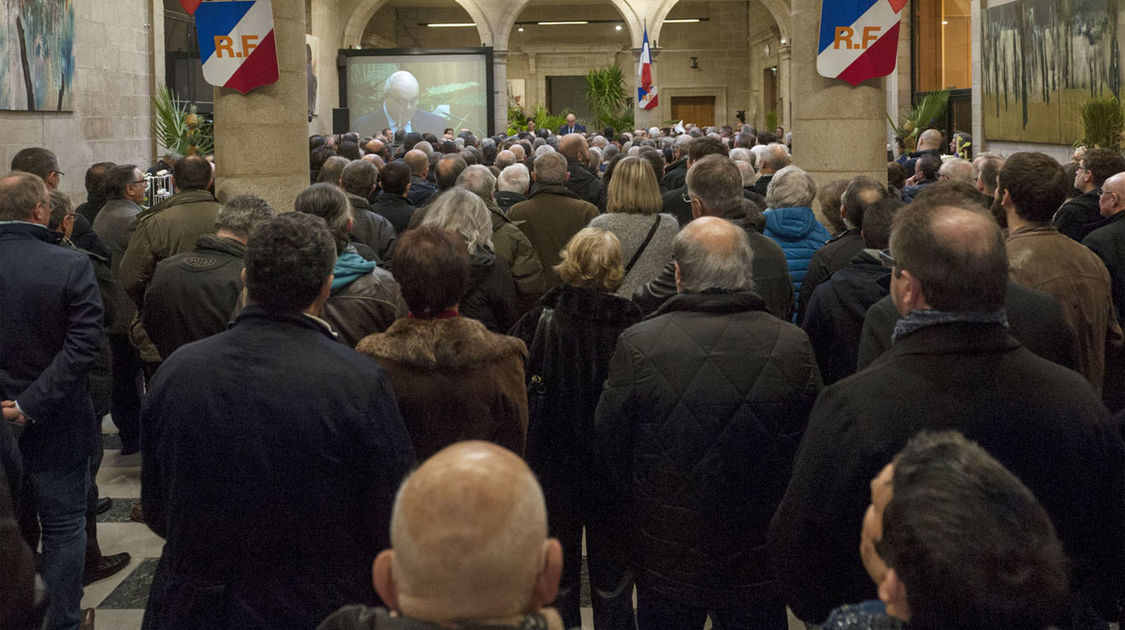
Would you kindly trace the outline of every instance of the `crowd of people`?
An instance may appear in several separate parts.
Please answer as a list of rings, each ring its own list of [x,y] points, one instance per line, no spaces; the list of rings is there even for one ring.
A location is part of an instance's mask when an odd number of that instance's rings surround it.
[[[560,130],[478,139],[470,131],[310,137],[310,185],[282,209],[248,193],[220,201],[213,196],[213,163],[201,156],[167,157],[175,194],[152,204],[145,165],[97,163],[86,172],[87,200],[76,209],[59,190],[58,160],[44,147],[21,150],[0,182],[0,561],[0,628],[69,629],[94,625],[80,606],[83,585],[121,571],[129,554],[101,554],[96,529],[101,420],[108,414],[119,429],[123,454],[141,453],[141,499],[131,514],[166,541],[147,600],[145,629],[296,628],[308,629],[579,628],[585,580],[595,629],[787,628],[789,616],[827,628],[1104,628],[1121,620],[1125,594],[1125,445],[1119,413],[1125,408],[1125,157],[1105,149],[1081,149],[1067,166],[1041,153],[946,155],[940,131],[930,129],[880,177],[821,182],[792,162],[785,134],[730,127],[588,132],[572,120]]]

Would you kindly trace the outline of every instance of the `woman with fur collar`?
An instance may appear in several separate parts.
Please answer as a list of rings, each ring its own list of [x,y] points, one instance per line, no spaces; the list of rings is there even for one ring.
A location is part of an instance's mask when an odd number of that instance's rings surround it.
[[[386,332],[369,335],[358,343],[357,350],[376,359],[387,373],[419,460],[425,459],[451,443],[472,439],[491,441],[523,456],[527,432],[528,412],[524,373],[526,346],[521,340],[490,332],[480,321],[461,316],[459,305],[470,283],[470,255],[462,236],[430,225],[401,234],[393,254],[393,273],[410,310],[408,317],[397,320]]]

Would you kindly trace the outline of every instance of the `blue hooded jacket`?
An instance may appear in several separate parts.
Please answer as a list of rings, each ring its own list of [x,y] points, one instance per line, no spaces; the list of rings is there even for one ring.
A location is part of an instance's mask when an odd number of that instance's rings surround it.
[[[374,262],[365,260],[357,254],[346,251],[338,256],[333,272],[334,276],[330,291],[334,295],[360,278],[371,273],[378,265]]]
[[[771,208],[765,211],[766,225],[764,234],[775,241],[783,250],[787,260],[789,274],[793,282],[795,291],[799,292],[814,253],[831,239],[831,235],[816,218],[812,209],[808,207]]]

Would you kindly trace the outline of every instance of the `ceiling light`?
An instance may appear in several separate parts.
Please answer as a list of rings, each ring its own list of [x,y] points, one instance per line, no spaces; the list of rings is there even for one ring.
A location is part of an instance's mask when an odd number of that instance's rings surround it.
[[[463,27],[473,27],[476,25],[473,23],[427,23],[426,26],[433,28],[440,28]]]
[[[518,32],[523,32],[525,31],[524,27],[520,26],[522,27],[518,27]]]
[[[621,24],[615,26],[615,30],[617,31],[621,31],[623,28]]]
[[[667,24],[690,23],[696,23],[702,21],[698,18],[682,18],[680,19],[667,19],[663,22]]]
[[[943,26],[948,25],[948,21],[944,20],[941,23]]]
[[[539,25],[584,25],[588,24],[588,21],[580,20],[582,21],[542,21],[536,23]]]

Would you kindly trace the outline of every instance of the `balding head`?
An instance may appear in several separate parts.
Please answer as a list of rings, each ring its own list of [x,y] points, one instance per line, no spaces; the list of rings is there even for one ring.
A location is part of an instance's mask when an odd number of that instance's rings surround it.
[[[413,149],[404,153],[403,160],[410,168],[412,176],[425,177],[429,168],[429,158],[427,154],[422,151]]]
[[[1114,216],[1125,210],[1125,171],[1111,176],[1104,181],[1102,187],[1102,193],[1099,197],[1100,214],[1107,217]]]
[[[558,151],[568,159],[576,159],[583,162],[587,162],[588,158],[587,152],[588,148],[587,141],[583,135],[576,133],[564,135],[558,144]]]
[[[543,495],[533,474],[520,456],[488,442],[466,441],[449,446],[427,460],[403,482],[396,498],[391,522],[391,549],[379,554],[374,567],[376,589],[388,606],[409,616],[432,622],[487,620],[533,612],[554,600],[561,571],[561,549],[557,541],[547,539],[547,517]]]
[[[917,144],[917,151],[936,149],[940,149],[942,142],[942,132],[932,128],[923,131],[919,137]]]
[[[791,164],[791,158],[788,149],[785,145],[777,143],[773,143],[768,145],[761,151],[760,170],[763,174],[770,174],[775,173]]]
[[[978,312],[991,313],[1003,308],[1008,272],[1008,262],[1003,239],[998,225],[985,211],[917,202],[895,213],[890,240],[890,251],[896,262],[892,276],[891,294],[900,313],[905,316],[911,310],[932,309],[954,312]]]
[[[506,150],[499,151],[493,164],[502,171],[506,168],[516,163],[516,155],[510,150]]]
[[[523,146],[519,144],[515,144],[509,149],[515,156],[518,161],[522,161],[527,158],[526,152]]]
[[[728,291],[750,291],[753,287],[751,263],[753,255],[745,230],[724,219],[713,217],[701,217],[688,224],[673,240],[673,257],[676,262],[676,278],[678,291],[682,293],[699,292],[718,289]]]
[[[0,221],[21,221],[35,223],[46,226],[49,220],[50,212],[49,192],[45,182],[38,176],[25,171],[16,171],[9,173],[0,180]]]
[[[384,103],[387,112],[394,121],[401,125],[408,123],[414,115],[417,105],[419,93],[419,85],[417,80],[410,72],[402,70],[390,75],[384,83]]]
[[[959,158],[954,158],[944,162],[940,167],[938,175],[940,180],[948,180],[959,181],[971,184],[975,184],[977,177],[977,173],[972,163],[967,160]]]

